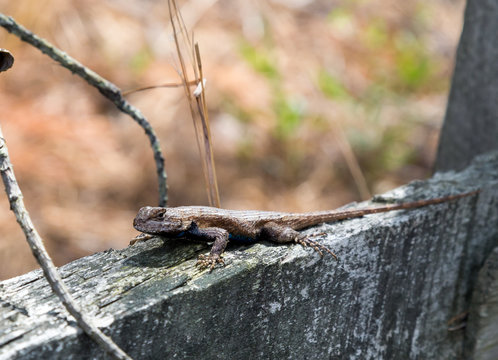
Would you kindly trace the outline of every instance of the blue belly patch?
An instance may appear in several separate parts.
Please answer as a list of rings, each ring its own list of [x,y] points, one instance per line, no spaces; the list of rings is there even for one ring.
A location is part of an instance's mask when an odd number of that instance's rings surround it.
[[[246,236],[229,234],[229,240],[235,242],[247,244],[254,243],[256,242],[255,239]]]
[[[232,241],[238,243],[245,244],[249,244],[254,243],[257,241],[256,240],[250,237],[239,235],[237,235],[229,234],[229,241]],[[187,236],[190,234],[186,231],[183,231],[175,235],[176,238],[182,238]]]

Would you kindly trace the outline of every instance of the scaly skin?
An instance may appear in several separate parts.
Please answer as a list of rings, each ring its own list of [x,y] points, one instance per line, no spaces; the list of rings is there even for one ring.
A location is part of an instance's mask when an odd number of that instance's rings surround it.
[[[192,206],[170,208],[156,207],[144,207],[140,209],[134,221],[134,227],[141,232],[152,235],[175,236],[184,235],[196,239],[214,242],[209,255],[200,255],[198,262],[199,267],[213,269],[218,263],[223,264],[221,256],[229,240],[229,235],[251,239],[255,242],[262,240],[268,240],[279,243],[298,243],[304,246],[310,246],[321,254],[325,251],[336,257],[331,250],[300,233],[298,231],[318,224],[360,217],[369,214],[399,210],[416,208],[446,202],[473,195],[480,191],[472,191],[472,192],[425,200],[360,209],[340,211],[336,210],[301,213],[292,213],[246,210],[229,210],[210,207]]]

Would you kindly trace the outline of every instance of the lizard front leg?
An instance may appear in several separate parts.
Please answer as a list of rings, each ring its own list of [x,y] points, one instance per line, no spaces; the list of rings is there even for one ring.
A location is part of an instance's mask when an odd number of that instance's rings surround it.
[[[316,241],[311,239],[305,235],[289,227],[279,225],[273,222],[267,222],[261,229],[258,237],[264,239],[279,243],[285,243],[294,242],[300,244],[305,247],[309,246],[319,253],[323,256],[323,251],[325,251],[332,255],[337,260],[337,256],[329,249]]]
[[[204,269],[209,267],[211,272],[218,263],[224,265],[224,261],[221,257],[221,255],[225,249],[228,243],[229,233],[224,229],[215,227],[205,228],[200,228],[193,222],[191,226],[186,233],[192,238],[210,242],[214,242],[208,255],[199,255],[197,265],[199,268]]]

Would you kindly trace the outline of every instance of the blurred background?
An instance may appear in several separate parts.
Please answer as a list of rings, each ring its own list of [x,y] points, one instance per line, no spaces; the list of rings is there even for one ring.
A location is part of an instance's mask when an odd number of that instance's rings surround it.
[[[464,0],[408,1],[322,0],[192,0],[179,2],[187,27],[194,30],[202,55],[222,206],[227,208],[302,211],[330,209],[383,192],[414,179],[430,177],[446,103],[463,16]],[[12,69],[0,75],[0,121],[28,210],[57,265],[108,248],[124,248],[136,233],[131,223],[140,206],[158,204],[157,183],[150,145],[141,128],[85,82],[30,46],[0,28],[0,47],[10,50],[16,59]],[[125,90],[179,80],[174,67],[172,36],[166,0],[0,0],[0,10]],[[208,204],[190,115],[182,89],[158,89],[127,95],[128,100],[140,109],[156,129],[166,160],[170,206]],[[5,197],[0,195],[0,279],[12,277],[37,267]]]

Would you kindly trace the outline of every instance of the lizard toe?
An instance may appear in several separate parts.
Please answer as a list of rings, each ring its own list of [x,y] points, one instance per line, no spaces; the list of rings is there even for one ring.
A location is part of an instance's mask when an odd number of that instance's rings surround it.
[[[225,264],[223,258],[222,259],[220,255],[214,254],[210,254],[206,255],[202,254],[203,255],[199,255],[196,265],[197,266],[202,270],[209,268],[210,273],[214,268],[215,268],[217,264],[221,264],[223,267]]]
[[[337,261],[337,257],[330,249],[316,241],[309,238],[305,236],[300,236],[295,239],[295,242],[303,246],[304,247],[310,247],[316,251],[322,256],[323,256],[323,252],[327,252],[333,256]]]
[[[144,242],[153,238],[155,236],[150,234],[145,233],[141,233],[131,240],[130,240],[129,244],[130,246],[133,245],[138,242]]]

